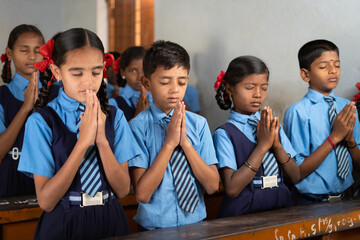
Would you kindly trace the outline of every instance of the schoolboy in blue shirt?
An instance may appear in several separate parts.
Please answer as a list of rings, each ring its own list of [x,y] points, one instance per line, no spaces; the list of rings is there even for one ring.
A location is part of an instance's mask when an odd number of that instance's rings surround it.
[[[333,90],[337,87],[341,72],[339,56],[339,51],[336,45],[326,40],[315,40],[305,44],[299,51],[298,55],[300,66],[300,74],[303,80],[309,83],[309,89],[303,99],[289,107],[285,113],[284,128],[297,154],[296,160],[300,168],[300,176],[301,180],[292,190],[292,196],[293,204],[305,204],[322,201],[326,201],[332,198],[342,198],[345,190],[349,188],[353,183],[352,171],[353,167],[353,162],[359,166],[360,158],[360,151],[358,147],[360,143],[360,130],[355,109],[354,103],[335,95]]]
[[[185,93],[189,77],[190,61],[186,50],[177,44],[170,42],[156,41],[146,53],[143,64],[144,73],[143,84],[147,91],[151,92],[153,97],[153,103],[136,117],[130,121],[130,126],[139,145],[142,150],[141,158],[129,162],[130,171],[135,192],[139,204],[137,213],[134,219],[139,225],[139,230],[146,230],[169,227],[199,222],[206,218],[206,212],[202,190],[203,187],[207,193],[211,194],[218,190],[219,182],[219,175],[216,167],[217,161],[209,128],[205,118],[185,110],[185,105],[182,101]],[[185,173],[179,174],[183,171],[175,168],[183,163],[180,156],[185,156],[180,153],[174,161],[175,152],[181,151],[180,146],[187,159],[184,166]],[[188,180],[186,188],[180,184],[183,180],[178,179],[179,175]],[[188,189],[193,189],[192,194]],[[185,198],[184,192],[188,193]],[[191,195],[192,199],[187,198]]]

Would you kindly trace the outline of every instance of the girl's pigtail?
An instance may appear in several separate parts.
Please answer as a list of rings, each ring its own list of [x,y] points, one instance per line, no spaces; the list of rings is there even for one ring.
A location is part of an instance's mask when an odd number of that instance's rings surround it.
[[[109,116],[110,110],[110,109],[107,96],[106,89],[106,84],[104,80],[102,80],[102,82],[97,94],[98,99],[99,99],[102,111],[107,115],[105,116]]]
[[[1,62],[4,62],[4,64],[1,76],[3,80],[4,83],[10,83],[12,79],[11,76],[12,76],[11,67],[11,60],[8,59],[6,54],[2,54],[1,57]]]
[[[230,99],[229,95],[226,91],[226,89],[225,72],[221,71],[219,75],[217,76],[217,80],[214,85],[214,88],[216,92],[216,96],[215,97],[217,101],[217,103],[220,107],[221,109],[226,110],[230,108],[231,108],[232,102]]]
[[[49,100],[49,99],[53,85],[54,84],[48,84],[51,83],[52,73],[50,69],[50,67],[48,67],[46,71],[44,73],[40,72],[40,81],[42,85],[42,87],[40,90],[39,98],[38,99],[35,104],[35,110],[36,110],[45,106],[46,106]]]
[[[34,64],[35,68],[37,68],[40,72],[40,80],[42,84],[42,88],[40,89],[40,93],[39,98],[36,102],[35,104],[35,108],[36,110],[42,107],[46,106],[47,102],[48,103],[52,88],[55,81],[55,78],[52,73],[49,66],[55,62],[52,60],[52,56],[54,44],[54,40],[50,39],[47,43],[43,44],[39,49],[39,53],[43,56],[45,60],[41,62],[37,63]]]

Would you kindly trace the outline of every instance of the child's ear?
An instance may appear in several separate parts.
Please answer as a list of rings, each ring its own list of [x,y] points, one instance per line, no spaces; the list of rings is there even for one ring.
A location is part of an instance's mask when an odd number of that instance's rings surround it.
[[[54,64],[52,64],[51,63],[50,68],[52,72],[52,73],[56,79],[58,81],[62,79],[61,76],[60,70],[58,66]]]
[[[141,79],[142,84],[149,93],[151,93],[150,83],[150,79],[146,78],[148,77],[143,76]]]
[[[12,60],[13,55],[13,51],[8,47],[7,46],[5,52],[6,54],[8,59],[11,60]]]
[[[302,79],[306,82],[309,82],[310,80],[309,74],[309,70],[305,69],[306,68],[301,68],[300,71],[300,75]]]
[[[230,85],[227,83],[225,83],[225,90],[227,94],[231,96],[234,90],[234,87]]]
[[[125,74],[124,70],[120,69],[120,74],[122,79],[125,79]]]

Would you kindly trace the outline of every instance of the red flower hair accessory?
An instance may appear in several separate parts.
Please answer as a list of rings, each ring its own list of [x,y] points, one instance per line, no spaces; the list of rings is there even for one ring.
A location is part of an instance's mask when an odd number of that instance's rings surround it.
[[[360,97],[360,93],[357,93],[357,94],[353,96],[352,101],[356,101],[355,102],[359,101]],[[358,84],[357,82],[355,86],[359,89],[357,90],[360,90],[360,82],[358,82]]]
[[[1,62],[4,62],[8,59],[6,53],[5,53],[1,55]]]
[[[114,61],[114,57],[113,55],[109,53],[105,53],[104,57],[105,65],[105,66],[103,70],[103,78],[106,78],[107,76],[107,74],[105,72],[107,67],[111,65]]]
[[[48,66],[54,63],[52,59],[52,55],[54,43],[54,40],[52,39],[51,38],[48,42],[40,46],[39,51],[39,52],[45,59],[44,61],[36,63],[33,64],[35,68],[36,68],[41,72],[45,72]]]
[[[217,92],[217,91],[220,86],[222,82],[225,83],[224,77],[225,73],[224,71],[221,71],[219,75],[218,74],[217,79],[214,85],[214,88],[216,92]]]
[[[118,57],[114,63],[113,64],[113,70],[115,73],[119,73],[118,72],[120,68],[120,61],[121,57]]]

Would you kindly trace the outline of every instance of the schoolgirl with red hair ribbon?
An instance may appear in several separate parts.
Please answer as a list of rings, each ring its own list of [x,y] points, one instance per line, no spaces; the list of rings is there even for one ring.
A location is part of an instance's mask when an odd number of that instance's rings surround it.
[[[40,52],[45,60],[35,66],[41,71],[46,71],[49,67],[52,73],[40,78],[49,84],[43,84],[43,90],[36,105],[37,111],[29,117],[26,126],[23,149],[18,170],[32,176],[35,182],[37,198],[41,208],[45,210],[39,221],[34,239],[100,239],[129,233],[127,218],[121,205],[117,199],[125,196],[129,193],[130,181],[127,161],[139,157],[139,149],[124,116],[122,111],[108,104],[104,74],[106,67],[110,66],[114,60],[113,54],[104,54],[104,48],[100,39],[96,34],[86,29],[74,28],[63,32],[56,38],[55,42],[51,41],[41,47]],[[57,97],[50,102],[46,99],[52,92],[53,85],[52,74],[56,80],[62,81],[62,86]]]
[[[23,143],[24,125],[29,114],[33,109],[38,96],[38,82],[36,70],[32,64],[41,61],[42,57],[38,53],[38,49],[44,41],[42,34],[39,29],[31,25],[22,24],[16,27],[11,31],[5,51],[1,56],[1,62],[4,63],[1,76],[5,85],[0,86],[0,197],[6,197],[20,195],[35,194],[34,184],[32,179],[17,171],[18,160],[22,150]],[[11,70],[11,62],[13,62],[15,72],[13,76]]]

